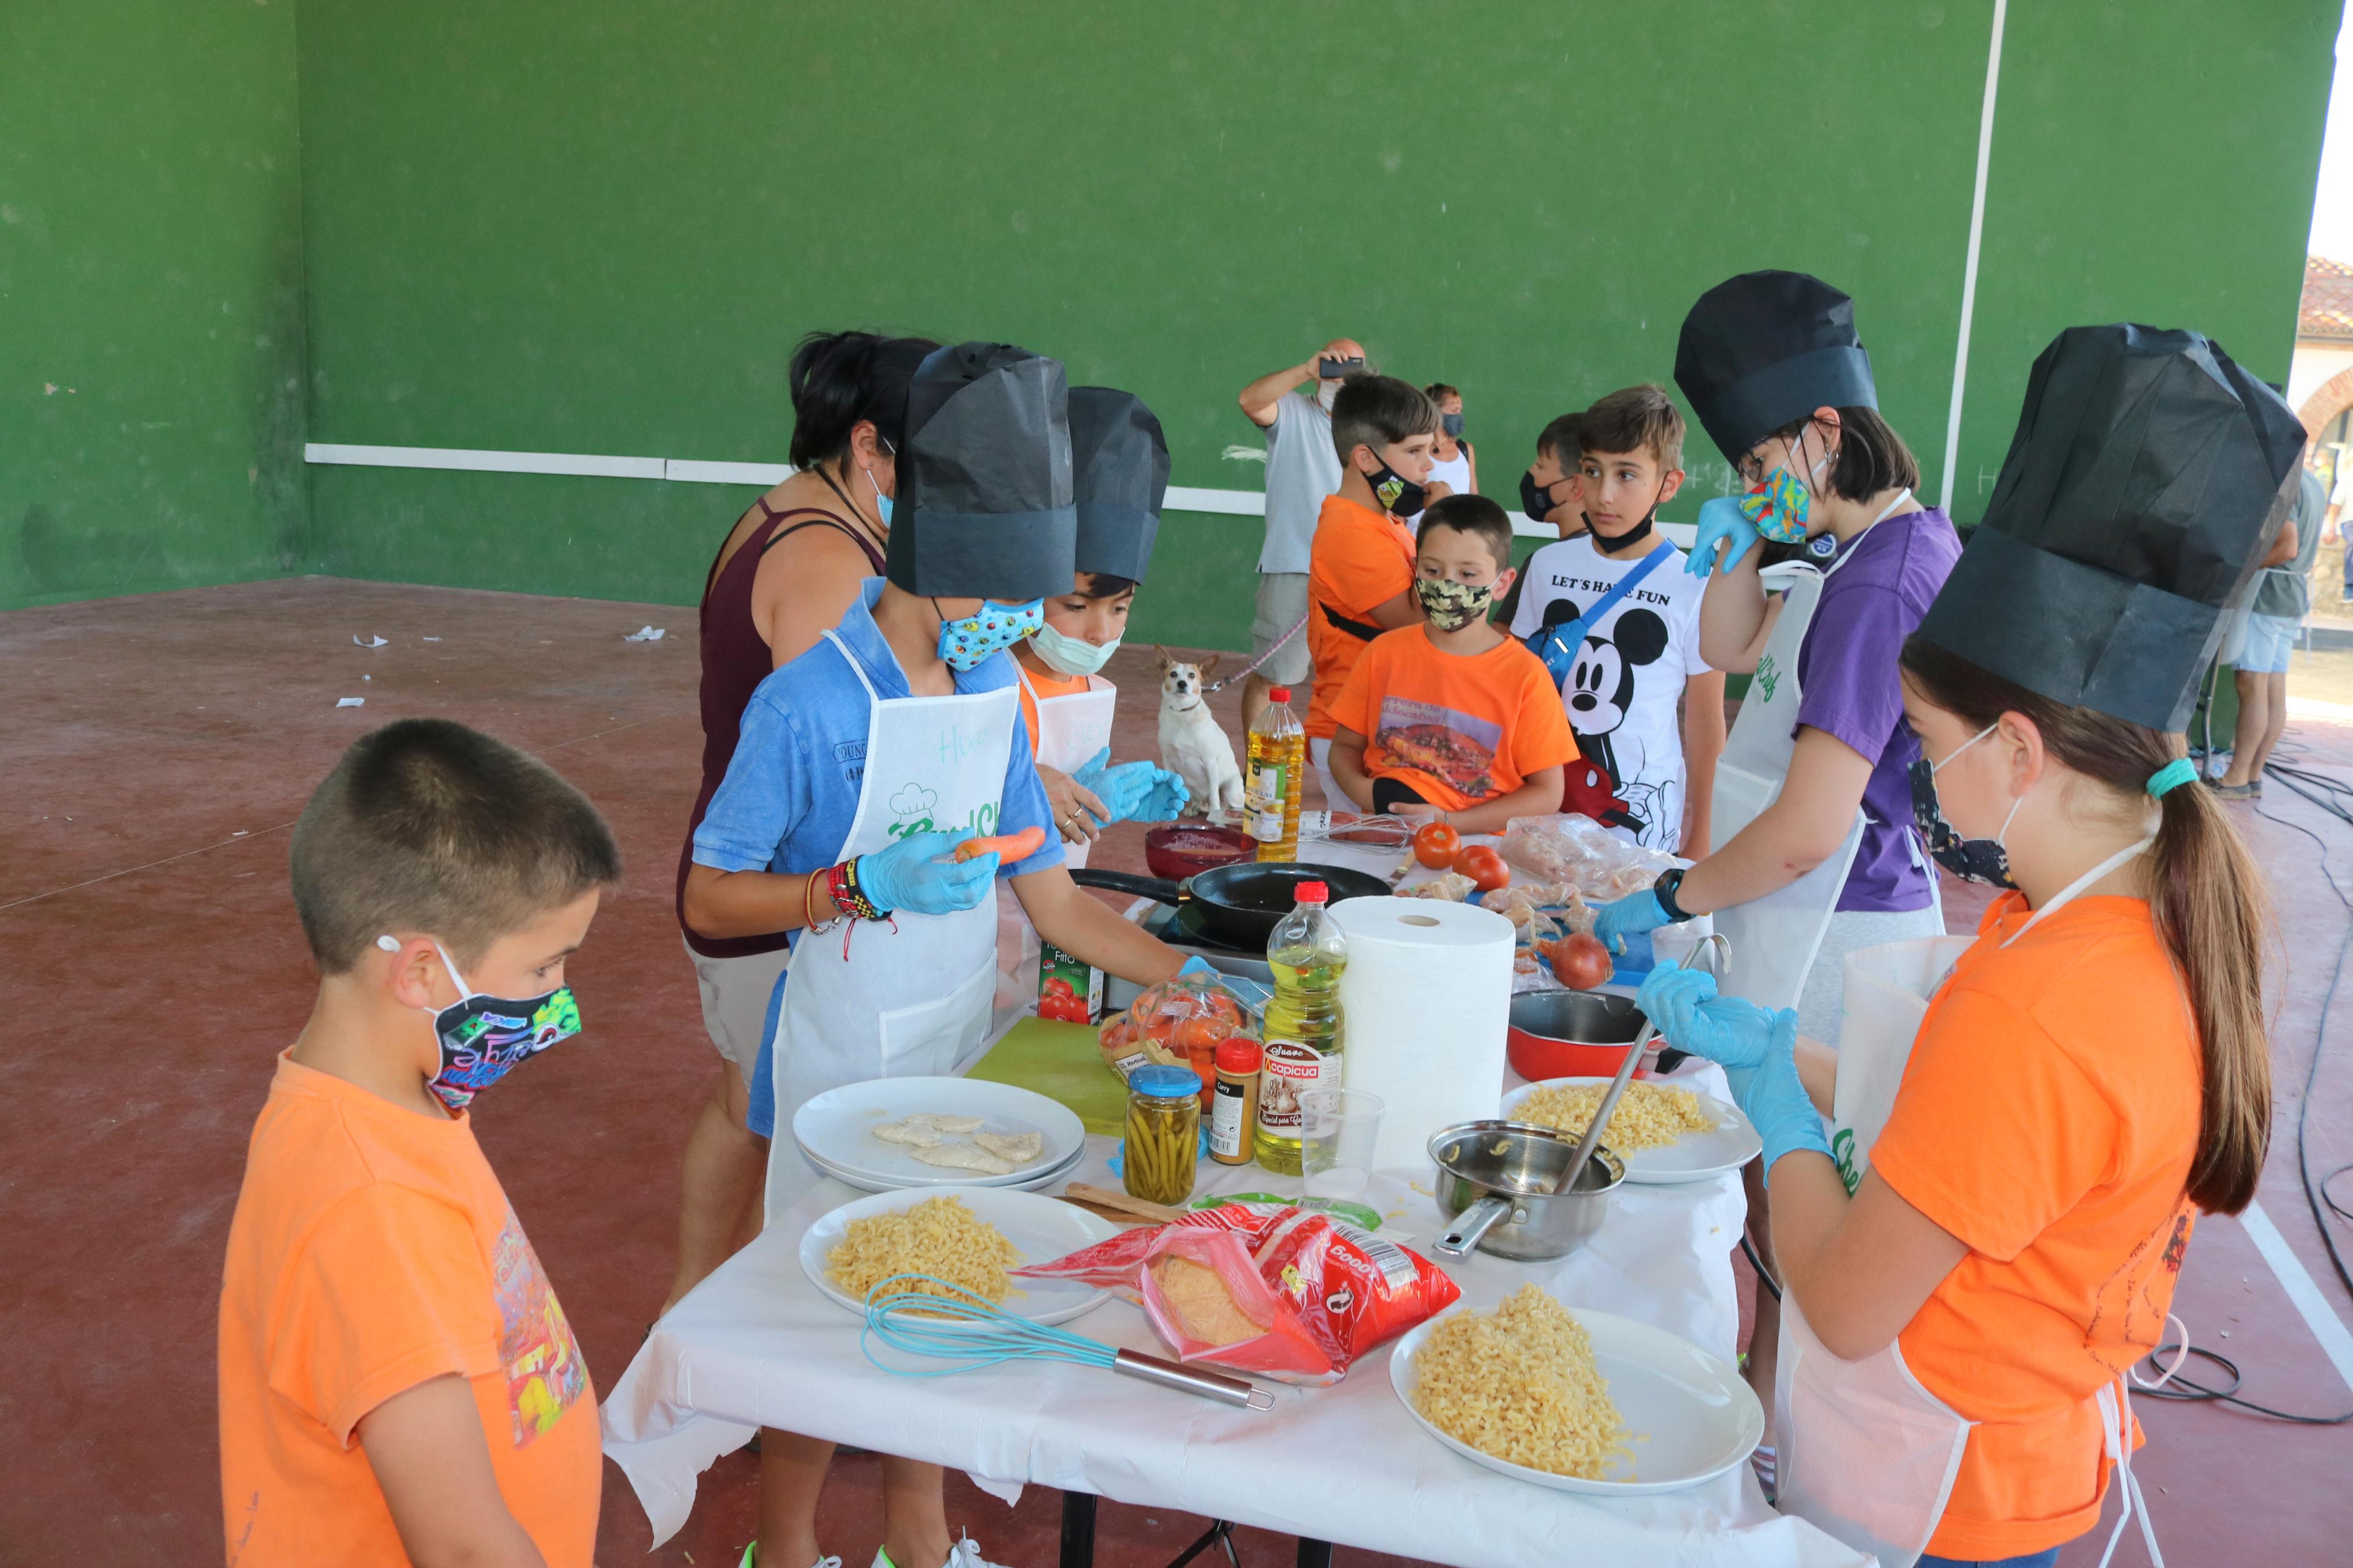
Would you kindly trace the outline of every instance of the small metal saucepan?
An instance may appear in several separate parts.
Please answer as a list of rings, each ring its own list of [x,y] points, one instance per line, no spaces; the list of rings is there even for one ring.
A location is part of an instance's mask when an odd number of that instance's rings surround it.
[[[1461,1258],[1475,1249],[1514,1260],[1545,1260],[1564,1257],[1582,1247],[1601,1228],[1613,1193],[1625,1180],[1622,1159],[1606,1147],[1596,1148],[1572,1193],[1554,1191],[1576,1149],[1578,1138],[1542,1126],[1492,1119],[1465,1122],[1440,1130],[1429,1140],[1428,1150],[1438,1170],[1437,1203],[1453,1223],[1431,1248],[1441,1258]]]

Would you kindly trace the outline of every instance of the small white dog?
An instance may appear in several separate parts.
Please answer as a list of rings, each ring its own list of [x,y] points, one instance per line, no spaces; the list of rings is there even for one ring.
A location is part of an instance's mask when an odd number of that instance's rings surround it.
[[[1215,653],[1200,665],[1176,659],[1163,647],[1155,647],[1162,669],[1158,732],[1163,765],[1181,777],[1190,794],[1190,809],[1203,814],[1227,808],[1240,811],[1244,804],[1244,782],[1232,742],[1212,715],[1206,701],[1207,687],[1219,661]]]

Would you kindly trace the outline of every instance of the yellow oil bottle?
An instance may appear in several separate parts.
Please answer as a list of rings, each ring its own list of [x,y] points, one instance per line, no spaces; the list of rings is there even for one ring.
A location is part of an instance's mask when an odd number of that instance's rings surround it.
[[[1256,858],[1261,861],[1295,862],[1306,763],[1306,738],[1302,724],[1291,708],[1289,688],[1272,688],[1268,703],[1248,732],[1245,785],[1246,830],[1258,841]]]
[[[1268,960],[1276,984],[1262,1021],[1263,1065],[1254,1152],[1259,1165],[1272,1173],[1295,1175],[1302,1172],[1300,1096],[1311,1089],[1340,1087],[1345,1026],[1336,991],[1347,962],[1346,941],[1327,912],[1328,889],[1321,881],[1300,884],[1293,910],[1282,919],[1269,940]]]

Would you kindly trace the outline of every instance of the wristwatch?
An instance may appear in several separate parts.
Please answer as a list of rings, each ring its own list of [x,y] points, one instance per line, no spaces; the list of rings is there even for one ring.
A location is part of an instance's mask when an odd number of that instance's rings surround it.
[[[1652,885],[1652,890],[1662,910],[1672,922],[1683,922],[1694,917],[1680,906],[1675,896],[1685,875],[1687,868],[1672,868],[1661,873]]]

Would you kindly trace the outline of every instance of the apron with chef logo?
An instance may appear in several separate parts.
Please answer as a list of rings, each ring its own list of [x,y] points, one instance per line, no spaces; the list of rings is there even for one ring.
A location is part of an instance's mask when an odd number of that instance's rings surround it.
[[[1772,570],[1789,583],[1784,603],[1714,773],[1714,842],[1726,845],[1779,795],[1793,753],[1801,691],[1798,672],[1798,657],[1828,575],[1845,563],[1843,559],[1823,573],[1798,563]],[[1830,858],[1789,884],[1749,901],[1715,910],[1715,927],[1731,944],[1722,990],[1772,1009],[1794,1006],[1819,950],[1861,842],[1864,818],[1860,807],[1843,841]]]
[[[1039,731],[1036,762],[1072,775],[1112,743],[1112,730],[1116,697],[1116,688],[1100,676],[1089,676],[1087,689],[1054,696],[1039,695],[1026,670],[1020,672],[1021,686],[1031,694],[1038,716]],[[1086,866],[1091,843],[1064,844],[1066,865],[1074,871]]]
[[[941,916],[900,911],[892,921],[851,921],[828,932],[805,932],[794,949],[773,1047],[776,1135],[781,1144],[799,1107],[821,1092],[877,1078],[948,1075],[965,1066],[987,1041],[995,982],[996,905],[986,898],[971,909]],[[856,816],[834,861],[875,852],[914,832],[994,835],[1018,712],[1018,690],[1010,685],[984,693],[881,700],[853,654],[828,631],[871,700],[865,764]],[[770,1160],[765,1202],[768,1217],[779,1215],[818,1178],[806,1160],[779,1153]]]
[[[1905,1363],[1898,1341],[1860,1362],[1839,1359],[1813,1335],[1796,1300],[1783,1297],[1777,1373],[1778,1505],[1890,1568],[1910,1568],[1926,1549],[1947,1504],[1973,1424],[1924,1387]],[[1941,936],[1859,950],[1845,960],[1845,1006],[1831,1126],[1834,1160],[1851,1194],[1867,1169],[1869,1151],[1890,1116],[1919,1024],[1935,994],[1974,939]],[[2142,1500],[2129,1466],[2129,1424],[2122,1379],[2097,1393],[2105,1449],[2123,1479],[2125,1502],[2108,1552]],[[2093,868],[2043,906],[2001,944],[2007,947],[2089,887],[2146,850],[2152,838],[2137,842]],[[2140,1523],[2154,1563],[2163,1568],[2143,1506]]]

